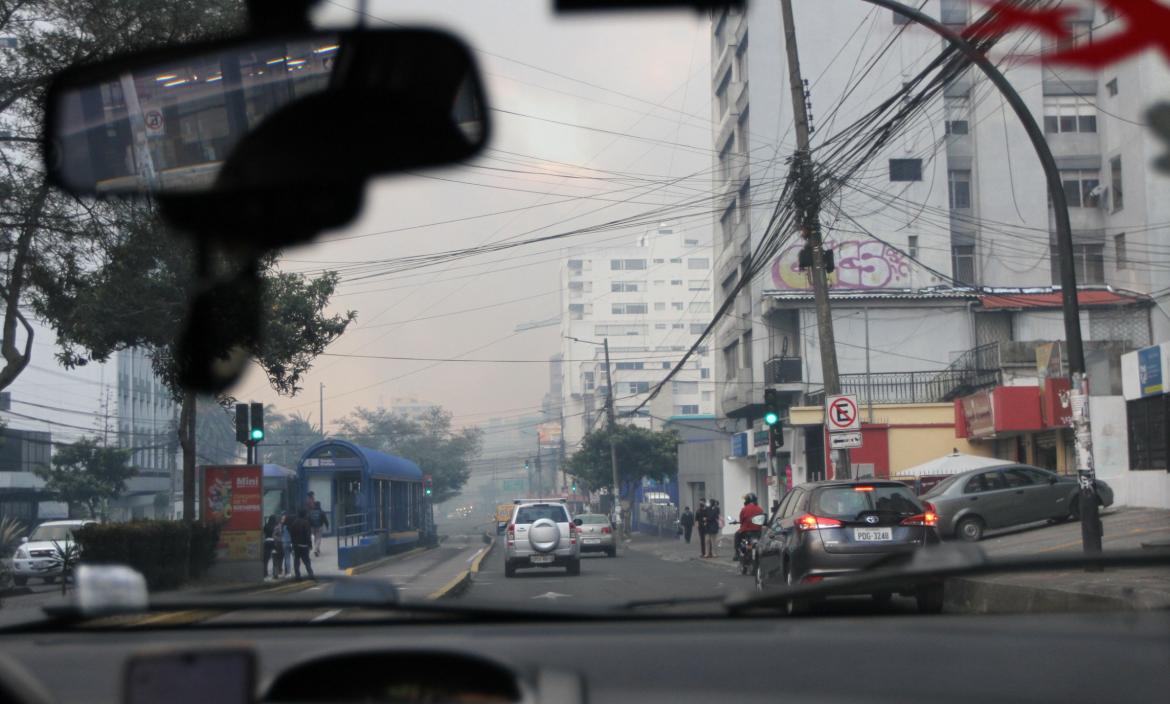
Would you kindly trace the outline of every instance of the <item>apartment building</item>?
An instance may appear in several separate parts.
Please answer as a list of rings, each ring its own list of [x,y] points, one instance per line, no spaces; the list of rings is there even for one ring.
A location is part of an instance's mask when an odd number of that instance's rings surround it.
[[[973,68],[948,84],[905,129],[838,189],[822,213],[825,241],[835,258],[830,283],[839,365],[845,390],[877,403],[949,402],[1000,385],[1038,382],[1035,351],[1064,338],[1053,220],[1042,170],[1022,127],[990,82]],[[1074,9],[1069,28],[1073,39],[1057,44],[1032,33],[1010,34],[990,53],[1041,124],[1059,166],[1070,208],[1083,331],[1095,397],[1121,395],[1121,354],[1170,338],[1170,177],[1149,166],[1164,148],[1143,123],[1149,97],[1170,94],[1170,66],[1153,50],[1102,71],[1072,70],[1044,59],[1050,53],[1124,31],[1125,19],[1088,0],[1062,3]],[[743,14],[717,9],[711,23],[713,183],[722,200],[714,224],[715,306],[734,291],[771,219],[795,145],[779,0],[751,2]],[[803,242],[793,232],[777,256],[737,294],[732,314],[721,321],[712,341],[719,415],[747,429],[757,426],[764,386],[777,387],[792,406],[818,403],[823,385],[811,286],[797,259]],[[837,3],[829,14],[815,2],[793,2],[802,71],[808,83],[814,150],[913,79],[944,47],[939,37],[867,2]],[[1072,436],[1060,426],[991,430],[995,455],[1070,468]],[[798,482],[826,475],[827,466],[818,429],[787,428],[784,456]],[[921,10],[959,31],[985,8],[964,0],[927,0]],[[1120,451],[1106,461],[1128,465]],[[755,458],[732,458],[747,470]]]
[[[602,249],[571,249],[561,269],[562,297],[561,404],[564,420],[564,440],[570,453],[586,434],[603,423],[607,388],[603,341],[608,340],[612,367],[615,407],[619,422],[659,428],[670,417],[708,415],[714,411],[711,352],[705,348],[690,358],[687,366],[654,401],[635,411],[653,388],[703,333],[712,316],[711,243],[706,231],[683,230],[664,224],[628,245]]]

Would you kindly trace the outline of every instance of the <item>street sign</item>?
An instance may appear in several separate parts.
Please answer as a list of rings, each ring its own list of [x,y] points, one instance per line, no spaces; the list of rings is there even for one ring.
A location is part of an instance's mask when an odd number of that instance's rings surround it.
[[[856,397],[848,395],[836,395],[826,397],[826,424],[831,434],[860,430],[860,419]]]
[[[834,450],[839,449],[843,449],[858,448],[862,446],[862,433],[859,431],[851,431],[849,432],[840,432],[830,433],[830,448]]]
[[[164,126],[164,120],[162,112],[158,110],[148,110],[144,116],[144,121],[146,128],[147,134],[151,136],[159,136],[163,135],[165,131]]]

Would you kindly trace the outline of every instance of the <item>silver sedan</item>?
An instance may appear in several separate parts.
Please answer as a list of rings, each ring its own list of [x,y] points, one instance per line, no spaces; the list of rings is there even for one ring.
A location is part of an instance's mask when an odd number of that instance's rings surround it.
[[[603,552],[610,557],[615,557],[617,552],[617,544],[612,526],[607,516],[599,514],[583,514],[575,517],[574,522],[579,528],[581,543],[581,552]]]

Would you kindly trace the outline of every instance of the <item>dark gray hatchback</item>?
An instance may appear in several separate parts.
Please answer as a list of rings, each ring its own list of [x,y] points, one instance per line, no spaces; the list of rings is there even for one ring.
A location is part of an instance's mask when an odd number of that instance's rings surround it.
[[[905,484],[888,481],[826,481],[797,486],[784,500],[756,547],[756,586],[761,592],[773,585],[792,585],[816,582],[854,573],[904,557],[925,546],[940,542],[935,527],[938,518],[922,504]],[[917,596],[920,611],[939,611],[942,605],[941,584],[910,587],[900,593]],[[794,599],[788,606],[791,611],[801,611],[806,605]],[[890,599],[891,592],[879,592],[872,595],[877,600]]]

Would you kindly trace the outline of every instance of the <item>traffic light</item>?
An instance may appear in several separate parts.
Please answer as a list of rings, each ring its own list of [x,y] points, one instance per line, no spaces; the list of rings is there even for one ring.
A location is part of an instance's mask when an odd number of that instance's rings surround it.
[[[576,494],[578,490],[578,486],[576,481],[574,481],[571,486],[571,489],[574,494]]]
[[[253,402],[250,406],[250,432],[248,438],[252,443],[257,443],[263,440],[265,436],[264,429],[264,411],[262,403]]]
[[[780,421],[780,405],[778,392],[774,389],[765,389],[764,396],[764,412],[763,419],[765,424],[770,428],[777,426]]]
[[[433,495],[433,478],[429,475],[424,475],[423,482],[424,495],[429,497]]]
[[[236,440],[240,443],[247,443],[249,440],[249,408],[248,404],[242,403],[237,403],[236,408],[235,424],[236,430]]]
[[[530,462],[527,458],[524,463],[524,467],[525,471],[529,471],[530,469]]]

